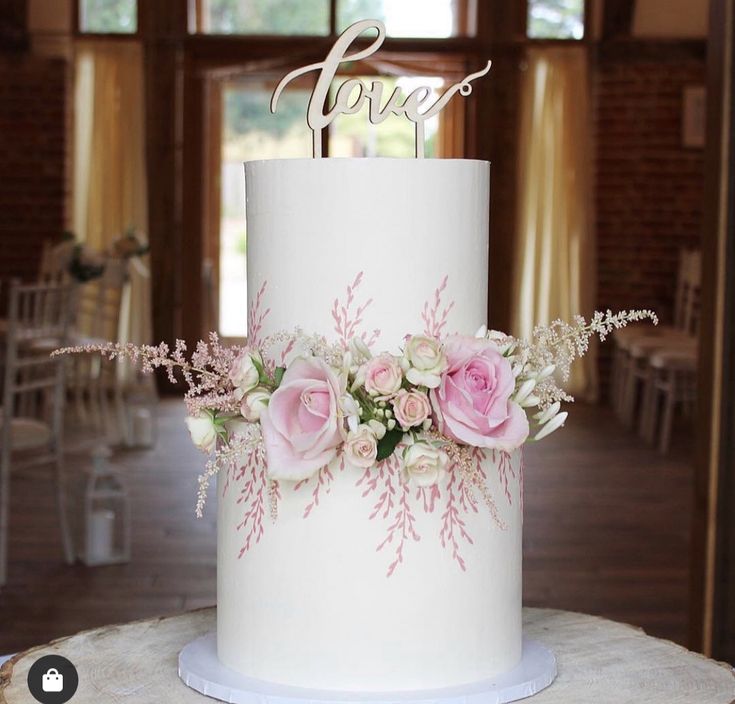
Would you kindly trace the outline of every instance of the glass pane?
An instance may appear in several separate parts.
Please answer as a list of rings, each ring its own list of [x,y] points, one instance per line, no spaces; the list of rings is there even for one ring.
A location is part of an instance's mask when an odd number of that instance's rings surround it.
[[[413,123],[403,116],[389,115],[385,121],[377,125],[371,124],[368,119],[368,108],[367,103],[360,112],[353,115],[339,115],[331,125],[329,139],[329,157],[402,157],[409,158],[415,156],[415,128]],[[382,105],[386,102],[395,87],[399,86],[402,90],[404,100],[406,95],[419,86],[429,86],[433,92],[427,100],[428,105],[437,99],[443,84],[442,79],[437,77],[416,77],[404,78],[367,76],[360,79],[369,86],[371,81],[379,79],[384,85]],[[425,122],[425,157],[436,157],[436,144],[440,115],[436,115]]]
[[[572,39],[582,39],[584,35],[584,0],[528,0],[528,37],[533,38]]]
[[[313,86],[290,84],[280,97],[277,113],[271,114],[269,108],[270,98],[275,85],[265,81],[242,81],[227,84],[223,90],[223,124],[221,180],[220,267],[219,296],[219,331],[225,337],[244,337],[247,333],[246,310],[246,230],[243,162],[249,160],[311,156],[312,140],[305,119],[308,100]]]
[[[135,33],[137,29],[137,0],[81,0],[79,7],[80,11],[79,23],[81,32],[92,33]]]
[[[286,35],[329,35],[329,0],[202,0],[202,32],[216,34],[263,34]]]
[[[454,36],[460,33],[458,26],[458,7],[461,0],[337,0],[337,28],[339,33],[354,22],[365,19],[380,19],[386,24],[386,32],[389,36],[402,37],[445,37]]]

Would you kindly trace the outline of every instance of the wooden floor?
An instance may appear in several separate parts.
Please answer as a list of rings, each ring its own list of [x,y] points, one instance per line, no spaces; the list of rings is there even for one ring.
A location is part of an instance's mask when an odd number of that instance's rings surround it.
[[[652,634],[685,643],[687,624],[688,545],[691,469],[685,446],[664,458],[644,446],[635,436],[620,427],[607,409],[580,405],[572,408],[567,427],[537,446],[528,446],[526,458],[526,491],[524,537],[524,598],[526,605],[555,607],[597,614],[639,625]],[[183,423],[183,408],[177,400],[161,403],[160,436],[156,450],[121,453],[114,458],[126,474],[133,504],[133,560],[129,565],[99,568],[63,566],[51,489],[44,474],[13,476],[9,584],[0,593],[0,656],[87,628],[170,613],[212,604],[215,600],[215,523],[213,510],[200,521],[192,516],[197,477],[203,457],[192,447]],[[69,464],[86,460],[72,457]]]

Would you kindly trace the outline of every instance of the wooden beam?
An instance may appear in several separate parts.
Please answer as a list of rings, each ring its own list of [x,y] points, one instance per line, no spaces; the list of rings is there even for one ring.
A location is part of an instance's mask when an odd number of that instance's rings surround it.
[[[734,228],[735,169],[733,165],[733,80],[733,10],[731,0],[712,0],[710,8],[710,30],[708,54],[708,105],[705,171],[705,217],[702,247],[702,283],[700,349],[698,380],[697,447],[692,521],[690,646],[724,658],[735,659],[735,600],[732,596],[732,585],[735,580],[735,429],[733,337],[735,333],[733,291],[735,277]]]
[[[144,70],[146,113],[146,160],[149,218],[148,230],[151,252],[154,339],[171,343],[178,337],[182,337],[183,302],[182,293],[184,286],[182,208],[183,196],[181,176],[183,134],[182,127],[183,81],[183,48],[187,30],[186,0],[161,0],[154,3],[140,3],[140,29],[144,47]]]
[[[604,5],[601,37],[602,41],[623,37],[630,37],[632,33],[632,25],[635,8],[635,0],[605,0]]]

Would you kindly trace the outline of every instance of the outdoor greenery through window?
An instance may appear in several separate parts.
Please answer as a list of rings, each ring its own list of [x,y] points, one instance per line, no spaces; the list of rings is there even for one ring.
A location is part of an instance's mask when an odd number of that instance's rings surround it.
[[[579,40],[584,37],[584,0],[528,0],[528,23],[527,34],[529,38],[538,39],[564,39]]]
[[[220,34],[320,35],[328,35],[330,31],[331,0],[198,0],[200,4],[198,32]],[[336,4],[337,32],[341,33],[347,26],[360,19],[380,19],[385,22],[388,35],[399,37],[446,37],[460,34],[458,5],[465,0],[333,0]]]
[[[459,34],[458,9],[458,0],[337,0],[337,32],[340,33],[354,22],[364,19],[379,19],[385,23],[387,35],[397,37],[447,37]]]
[[[137,0],[79,0],[79,28],[82,33],[103,33],[134,34],[137,30]]]
[[[330,0],[202,0],[202,32],[217,34],[329,35]]]

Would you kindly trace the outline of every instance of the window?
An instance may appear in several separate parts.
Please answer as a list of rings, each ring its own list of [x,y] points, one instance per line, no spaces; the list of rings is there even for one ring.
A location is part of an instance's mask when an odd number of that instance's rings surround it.
[[[527,33],[529,38],[536,39],[560,39],[581,40],[584,36],[584,0],[528,0],[528,16]]]
[[[137,0],[79,0],[79,28],[82,33],[120,34],[135,34],[137,30]]]
[[[340,33],[351,24],[362,19],[379,19],[385,22],[387,35],[398,37],[447,37],[459,34],[459,2],[455,0],[337,0],[337,31]]]
[[[447,37],[466,34],[467,14],[465,10],[469,0],[197,0],[197,32],[212,34],[311,35],[323,35],[338,34],[355,21],[366,19],[380,19],[385,22],[387,34],[396,37]],[[333,13],[336,18],[336,27],[330,26]]]
[[[201,29],[202,33],[221,34],[309,35],[328,35],[330,31],[330,0],[201,0]]]

